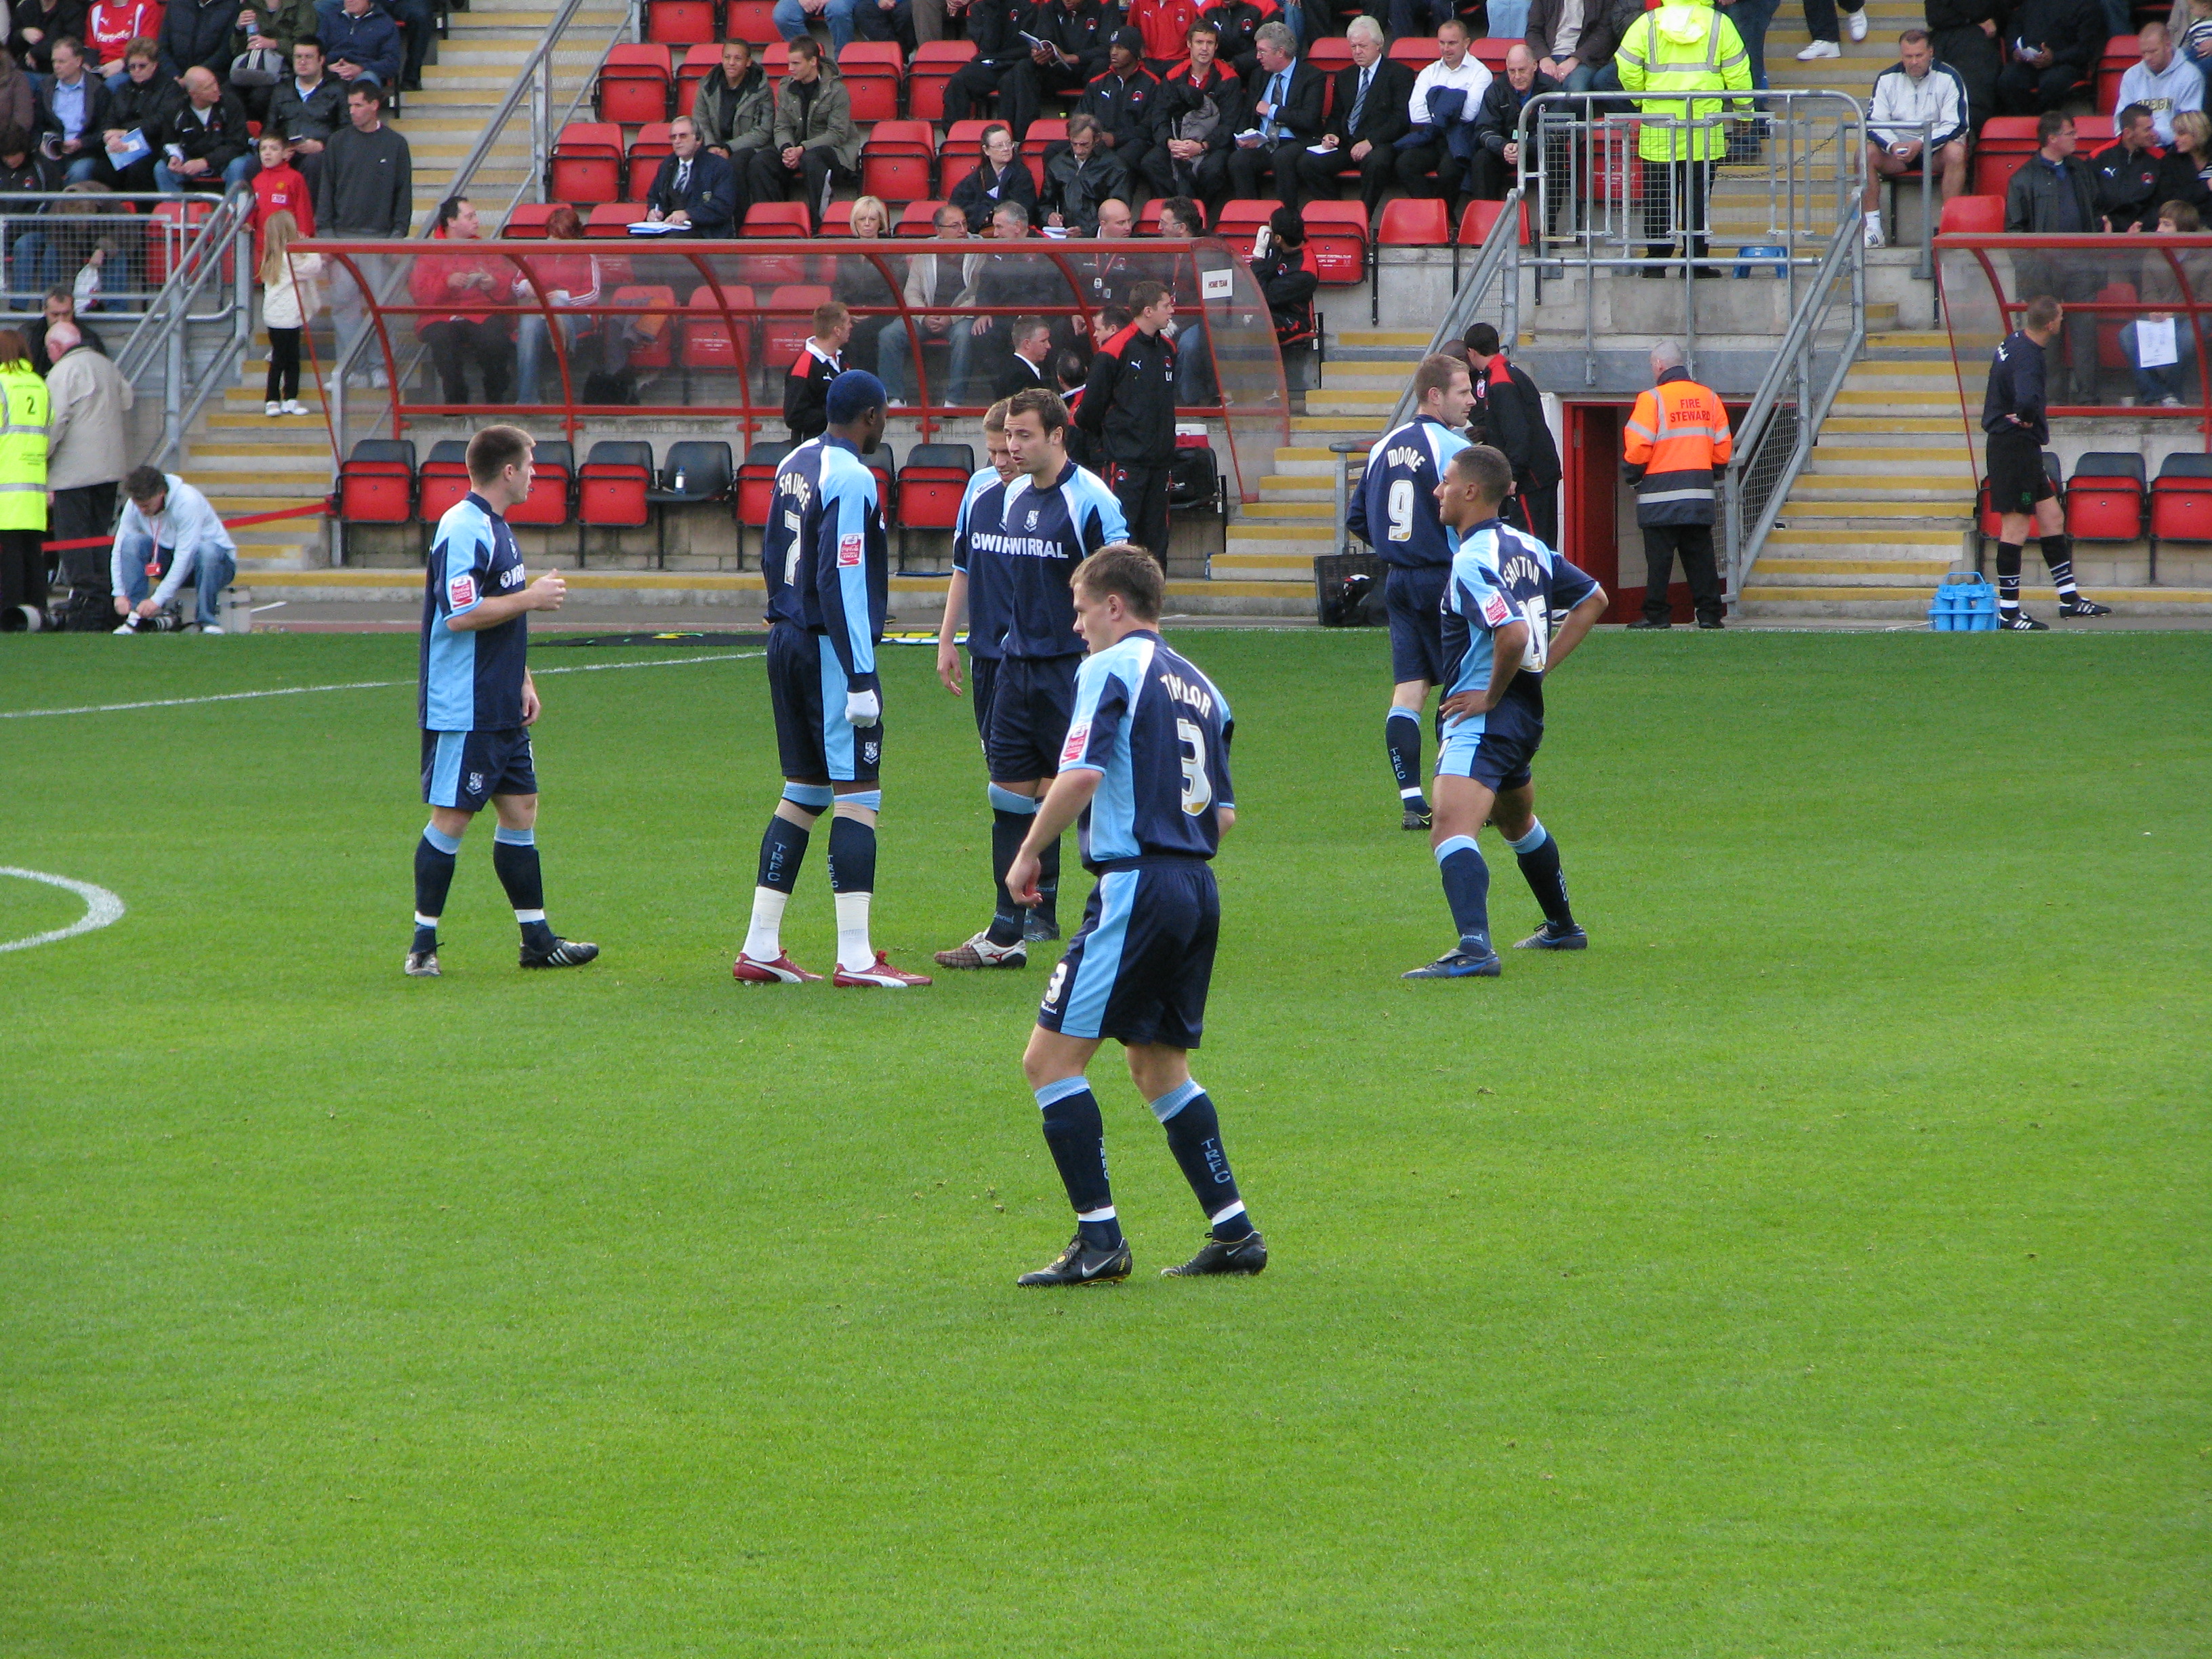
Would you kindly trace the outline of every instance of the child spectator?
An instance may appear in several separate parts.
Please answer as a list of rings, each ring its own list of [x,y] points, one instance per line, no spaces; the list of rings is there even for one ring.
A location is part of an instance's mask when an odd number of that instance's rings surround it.
[[[302,232],[290,210],[280,210],[271,214],[262,229],[265,246],[258,272],[264,286],[263,319],[270,337],[270,362],[264,391],[264,414],[304,416],[311,413],[299,400],[301,338],[306,326],[319,307],[319,279],[324,267],[321,256],[311,253],[289,254],[290,245]]]
[[[292,215],[297,235],[312,238],[315,233],[312,194],[302,174],[294,166],[291,143],[277,134],[264,132],[257,142],[260,169],[252,181],[256,200],[253,220],[258,262],[268,225],[279,212]]]

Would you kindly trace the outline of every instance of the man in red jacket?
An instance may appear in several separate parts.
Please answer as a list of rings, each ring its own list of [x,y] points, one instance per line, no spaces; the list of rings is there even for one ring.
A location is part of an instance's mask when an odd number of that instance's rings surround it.
[[[486,404],[502,405],[507,396],[509,347],[507,315],[496,308],[504,304],[514,272],[505,263],[473,251],[418,258],[410,275],[410,295],[416,305],[433,308],[418,319],[417,333],[429,344],[447,404],[467,404],[466,363],[473,359],[482,377]],[[465,198],[451,198],[440,204],[435,235],[452,242],[474,241],[482,234],[476,209]]]

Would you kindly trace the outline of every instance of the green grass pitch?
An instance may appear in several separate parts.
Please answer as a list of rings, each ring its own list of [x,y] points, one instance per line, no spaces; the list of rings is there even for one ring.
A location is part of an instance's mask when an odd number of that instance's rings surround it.
[[[1538,784],[1593,950],[1508,963],[1499,982],[1401,984],[1451,936],[1424,838],[1399,832],[1380,739],[1388,665],[1376,635],[1173,632],[1233,701],[1240,823],[1219,863],[1227,920],[1200,1076],[1275,1262],[1257,1281],[1162,1281],[1203,1226],[1114,1048],[1094,1067],[1138,1276],[1114,1291],[1016,1292],[1071,1229],[1017,1064],[1048,962],[902,995],[732,985],[775,762],[757,659],[544,678],[541,831],[552,921],[607,952],[585,972],[526,976],[479,827],[448,905],[442,981],[404,980],[417,804],[410,637],[17,641],[0,651],[0,711],[383,679],[403,686],[0,722],[0,862],[100,883],[130,906],[108,929],[0,957],[0,1652],[11,1656],[885,1655],[2181,1656],[2212,1651],[2206,1293],[2211,635],[1600,635],[1560,672]],[[988,814],[968,709],[935,687],[928,651],[893,649],[877,940],[911,967],[975,928],[987,905]],[[826,968],[833,931],[818,836],[785,933],[799,960]],[[0,879],[0,939],[66,925],[77,899]],[[1537,911],[1493,836],[1497,931],[1517,938]],[[542,647],[539,668],[667,655]]]

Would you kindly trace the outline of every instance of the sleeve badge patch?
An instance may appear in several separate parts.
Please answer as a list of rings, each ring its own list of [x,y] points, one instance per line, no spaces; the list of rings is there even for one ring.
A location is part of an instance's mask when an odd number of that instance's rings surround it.
[[[861,532],[842,534],[839,539],[836,562],[839,568],[860,567],[864,562],[865,535]]]
[[[478,590],[473,574],[463,574],[453,576],[448,581],[448,599],[450,608],[454,611],[464,610],[474,605],[478,598]]]
[[[1494,592],[1485,595],[1482,603],[1482,617],[1488,627],[1495,629],[1504,626],[1512,618],[1514,613],[1503,596]]]
[[[1090,734],[1090,722],[1086,720],[1071,727],[1065,741],[1060,758],[1063,764],[1072,764],[1082,759],[1088,744]]]

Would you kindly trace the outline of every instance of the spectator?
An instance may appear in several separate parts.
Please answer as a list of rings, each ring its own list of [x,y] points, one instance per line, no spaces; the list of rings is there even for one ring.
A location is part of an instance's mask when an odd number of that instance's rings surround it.
[[[267,222],[279,211],[293,216],[296,234],[306,238],[315,234],[312,196],[301,173],[292,164],[291,145],[281,136],[270,131],[258,140],[258,170],[252,181],[257,202],[252,216],[258,258]]]
[[[50,408],[47,440],[46,486],[52,496],[50,537],[63,541],[106,537],[113,523],[117,486],[128,465],[126,415],[135,401],[132,388],[109,359],[82,339],[74,322],[53,323],[46,331],[46,346],[57,360],[46,377]],[[64,564],[87,562],[77,550],[67,550]]]
[[[1509,361],[1495,326],[1480,322],[1468,329],[1464,339],[1473,379],[1482,385],[1487,441],[1506,456],[1513,469],[1516,506],[1521,526],[1550,546],[1557,548],[1558,491],[1562,472],[1558,448],[1544,412],[1540,390],[1527,372]]]
[[[2158,193],[2161,161],[2155,147],[2154,114],[2141,104],[2129,104],[2119,111],[2114,122],[2119,136],[2115,143],[2092,157],[2091,170],[2095,183],[2096,205],[2105,228],[2116,232],[2142,231],[2155,222],[2161,198]]]
[[[1711,630],[1723,628],[1723,604],[1714,556],[1712,528],[1716,514],[1715,486],[1732,456],[1732,438],[1721,397],[1690,377],[1679,346],[1664,340],[1650,352],[1655,387],[1639,395],[1624,432],[1624,473],[1635,489],[1648,573],[1642,615],[1630,629],[1665,629],[1672,626],[1668,591],[1673,565],[1678,556],[1692,592],[1698,627]]]
[[[21,330],[33,369],[43,374],[50,370],[54,355],[48,343],[51,330],[64,321],[75,327],[82,343],[100,355],[109,355],[103,339],[91,325],[77,318],[74,291],[65,283],[49,287],[44,296],[42,315]]]
[[[817,306],[812,314],[812,331],[785,378],[783,398],[784,417],[794,444],[821,434],[827,427],[826,400],[829,384],[847,368],[842,354],[852,331],[852,319],[846,305],[831,300]]]
[[[1471,52],[1468,26],[1455,20],[1441,26],[1437,33],[1439,59],[1419,70],[1408,101],[1409,130],[1398,149],[1395,173],[1411,196],[1443,198],[1451,221],[1458,219],[1462,187],[1476,149],[1475,121],[1493,76]],[[1436,182],[1432,188],[1428,179],[1433,172]]]
[[[0,128],[17,127],[27,135],[33,131],[38,121],[38,101],[33,80],[20,68],[12,53],[0,48]]]
[[[2169,146],[2174,141],[2173,116],[2179,112],[2203,108],[2204,83],[2203,71],[2175,51],[2167,27],[2154,21],[2142,26],[2138,37],[2142,58],[2123,74],[2117,100],[2121,106],[2140,105],[2152,112],[2158,144]]]
[[[294,48],[300,40],[318,38],[319,19],[317,0],[262,0],[240,11],[233,43],[235,53],[270,50],[286,64],[290,62]]]
[[[171,118],[185,102],[182,88],[160,69],[158,50],[149,40],[139,39],[129,47],[124,84],[112,93],[108,117],[110,125],[102,135],[102,153],[96,158],[92,179],[119,191],[143,192],[154,189],[154,170],[160,155],[159,141]]]
[[[452,406],[469,404],[466,365],[474,362],[483,383],[484,404],[497,406],[507,402],[509,343],[505,307],[511,284],[511,267],[480,252],[464,249],[451,253],[420,256],[410,266],[409,291],[413,305],[426,308],[417,316],[416,333],[428,343],[441,383],[443,401]],[[453,245],[473,242],[482,235],[477,211],[465,198],[450,198],[439,206],[434,236]]]
[[[98,165],[99,134],[108,126],[108,94],[104,82],[88,72],[81,42],[65,35],[54,41],[52,51],[54,74],[37,88],[36,131],[59,138],[65,179],[72,184],[91,179]]]
[[[2182,55],[2202,72],[2207,72],[2208,64],[2212,64],[2212,0],[2176,0],[2172,19],[2168,24],[2169,35],[2179,42]]]
[[[801,182],[811,220],[818,227],[836,182],[855,182],[865,139],[853,120],[848,91],[842,79],[823,74],[820,47],[811,39],[799,39],[789,45],[789,72],[776,105],[771,147],[755,152],[750,163],[752,201],[781,202],[791,182]]]
[[[1142,67],[1142,33],[1134,27],[1122,27],[1111,37],[1106,70],[1087,83],[1076,111],[1096,120],[1099,143],[1121,162],[1132,184],[1143,176],[1151,143],[1151,111],[1161,83]]]
[[[1969,98],[1964,81],[1952,68],[1936,61],[1928,31],[1912,27],[1899,36],[1900,59],[1875,79],[1867,119],[1869,175],[1863,201],[1867,246],[1880,247],[1886,242],[1880,209],[1882,180],[1924,173],[1932,151],[1940,173],[1940,198],[1945,203],[1965,189],[1968,150]]]
[[[1978,133],[1983,123],[1997,111],[1997,83],[2003,64],[2000,32],[2007,8],[2002,0],[1926,0],[1926,21],[1936,60],[1957,71],[1967,89],[1969,130]]]
[[[334,132],[326,147],[327,163],[319,181],[315,214],[325,236],[340,240],[380,240],[405,236],[412,215],[411,151],[404,136],[382,123],[385,91],[374,82],[351,87],[347,91],[348,125]]]
[[[1800,62],[1841,57],[1837,14],[1839,5],[1847,20],[1850,39],[1856,43],[1865,40],[1869,27],[1863,0],[1855,7],[1844,0],[1804,0],[1803,9],[1811,41],[1796,55]]]
[[[689,117],[679,117],[670,126],[671,154],[661,160],[647,193],[647,221],[686,228],[690,234],[704,237],[728,238],[736,234],[738,185],[731,162],[704,149],[696,124]]]
[[[202,634],[220,634],[220,596],[235,575],[236,546],[204,495],[180,477],[143,465],[129,471],[123,483],[127,501],[112,544],[111,570],[115,612],[125,620],[117,633],[131,633],[170,607],[186,580],[193,581],[197,591],[197,617]]]
[[[1087,270],[1087,296],[1092,307],[1124,302],[1138,276],[1127,255],[1100,252],[1078,266]],[[1134,215],[1127,202],[1109,196],[1099,204],[1097,220],[1092,234],[1097,240],[1110,242],[1127,241],[1135,236]]]
[[[869,314],[854,316],[845,354],[848,367],[877,374],[883,332],[896,322],[896,300],[893,284],[903,283],[900,262],[842,253],[836,258],[832,283],[832,295],[856,312],[864,308]],[[850,235],[856,240],[883,240],[892,237],[893,228],[890,211],[882,198],[865,194],[854,201],[848,222]]]
[[[233,35],[240,9],[237,0],[168,0],[163,13],[159,40],[162,70],[167,76],[175,79],[194,66],[205,68],[219,77],[227,74],[233,57]]]
[[[1398,140],[1410,130],[1408,105],[1415,76],[1408,68],[1384,58],[1386,45],[1382,27],[1370,16],[1353,17],[1346,29],[1353,63],[1336,72],[1331,115],[1320,142],[1328,153],[1299,152],[1295,160],[1302,181],[1301,197],[1308,192],[1334,196],[1340,179],[1346,173],[1358,172],[1363,204],[1371,219],[1395,176]]]
[[[238,98],[224,88],[213,72],[195,65],[181,77],[186,101],[171,114],[161,134],[164,160],[156,162],[154,172],[156,188],[166,193],[202,190],[222,191],[249,181],[259,165],[251,150],[247,117]]]
[[[1770,88],[1764,60],[1766,35],[1778,6],[1778,0],[1720,0],[1720,6],[1737,30],[1750,62],[1753,90],[1765,91]],[[1863,37],[1862,33],[1854,35],[1854,40]]]
[[[2088,167],[2075,155],[2076,134],[2072,116],[2050,111],[2038,119],[2039,151],[2012,177],[2006,197],[2005,229],[2008,234],[2089,234],[2100,229],[2094,179]],[[2078,261],[2056,260],[2025,252],[2015,256],[2015,292],[2050,295],[2062,301],[2093,301],[2104,283],[2101,270]],[[2096,326],[2094,314],[2085,312],[2064,316],[2063,327],[2077,386],[2070,389],[2056,374],[2050,377],[2049,397],[2052,403],[2095,402]]]
[[[1174,313],[1174,300],[1163,283],[1148,280],[1136,283],[1130,294],[1131,323],[1106,341],[1091,362],[1080,407],[1082,428],[1108,468],[1106,477],[1121,506],[1131,538],[1165,563],[1170,533],[1168,489],[1176,447],[1176,352],[1167,330]]]
[[[1018,201],[1034,214],[1037,206],[1036,182],[1026,163],[1017,158],[1015,143],[1010,127],[1002,122],[988,125],[981,133],[981,155],[977,165],[952,188],[949,200],[962,210],[969,231],[981,232],[1000,201]]]
[[[301,340],[306,326],[319,307],[319,279],[324,268],[321,256],[309,252],[290,253],[290,243],[303,232],[291,211],[281,210],[272,213],[264,228],[264,250],[258,271],[264,288],[263,321],[270,339],[270,360],[264,386],[264,416],[306,416],[311,412],[299,400]]]
[[[1522,109],[1532,98],[1562,89],[1541,73],[1524,42],[1517,42],[1507,51],[1504,74],[1494,78],[1481,97],[1476,120],[1470,194],[1480,200],[1503,200],[1512,184],[1517,182],[1521,152],[1518,136]]]
[[[1057,391],[1050,374],[1053,328],[1048,319],[1026,316],[1015,321],[1011,335],[1012,352],[1008,366],[997,375],[993,388],[993,399],[1006,398],[1021,391],[1035,387]]]
[[[1046,97],[1064,93],[1079,93],[1106,69],[1111,32],[1099,0],[1039,0],[1026,27],[1036,41],[1013,71],[1020,106],[1033,118]],[[1026,137],[1026,121],[1018,117],[1014,122],[1018,136]]]
[[[322,41],[331,73],[350,87],[365,82],[387,87],[398,86],[404,58],[397,23],[370,0],[324,0],[318,9],[318,38]]]
[[[1188,61],[1188,36],[1198,20],[1199,9],[1194,0],[1127,0],[1127,24],[1140,33],[1142,65],[1156,77],[1164,77]]]
[[[1286,24],[1273,21],[1261,26],[1255,40],[1258,62],[1247,82],[1245,100],[1236,118],[1232,149],[1226,164],[1231,195],[1257,200],[1271,194],[1293,206],[1299,194],[1298,153],[1322,134],[1327,76],[1298,54],[1297,40]]]
[[[97,72],[113,91],[119,89],[115,83],[125,74],[130,47],[137,40],[158,34],[164,9],[161,0],[95,0],[88,13],[85,40],[88,53]]]
[[[915,339],[949,342],[951,362],[943,404],[956,404],[965,388],[975,337],[971,319],[954,314],[952,308],[973,304],[982,256],[962,247],[943,249],[941,243],[964,243],[969,235],[967,221],[960,210],[948,204],[937,207],[933,218],[935,238],[908,260],[903,293],[911,323],[896,321],[878,341],[879,378],[884,382],[890,404],[903,408],[909,400],[910,365]]]
[[[1553,68],[1547,70],[1540,57],[1538,68],[1560,80],[1564,90],[1575,93],[1618,91],[1620,84],[1613,60],[1627,30],[1644,12],[1644,0],[1585,0],[1583,20],[1569,62],[1553,58]],[[1768,0],[1767,15],[1770,21],[1775,0]],[[1561,65],[1567,70],[1563,76],[1558,71]]]
[[[268,126],[290,142],[294,165],[313,189],[318,187],[323,155],[337,130],[346,124],[345,83],[326,73],[320,40],[307,35],[294,42],[290,55],[294,73],[278,82],[271,95]]]
[[[915,42],[911,15],[911,0],[855,0],[853,21],[856,35],[866,40],[899,44],[905,57],[911,58]]]
[[[1998,108],[2008,114],[2036,114],[2057,108],[2093,77],[2108,31],[2105,13],[2097,0],[2024,0],[2005,27],[2012,61],[2001,70],[1997,82]]]
[[[1189,405],[1211,405],[1218,401],[1212,352],[1194,266],[1187,252],[1174,258],[1170,267],[1177,307],[1174,336],[1177,348],[1180,401]],[[1204,233],[1204,222],[1199,206],[1187,197],[1172,197],[1161,203],[1158,231],[1162,240],[1188,242]]]
[[[1644,191],[1643,211],[1649,277],[1665,275],[1661,261],[1669,258],[1676,202],[1687,244],[1683,250],[1697,276],[1718,276],[1719,269],[1698,264],[1707,255],[1707,194],[1711,167],[1726,155],[1728,136],[1716,118],[1725,107],[1743,108],[1743,104],[1717,97],[1645,96],[1636,99],[1644,119],[1638,140]],[[1621,87],[1631,94],[1749,92],[1748,60],[1731,22],[1698,0],[1687,0],[1646,14],[1628,29],[1616,59]]]
[[[780,36],[789,44],[811,38],[809,29],[810,21],[819,19],[826,24],[833,57],[854,38],[854,15],[858,0],[775,0],[772,11],[772,21]]]
[[[21,335],[10,327],[0,330],[0,628],[35,630],[42,627],[51,585],[46,553],[49,394],[31,365]]]
[[[12,24],[7,40],[8,48],[24,69],[41,76],[53,72],[52,53],[54,43],[64,37],[82,40],[86,18],[85,0],[17,0],[11,11]]]
[[[743,188],[752,153],[767,150],[773,137],[774,96],[763,69],[754,62],[749,43],[734,40],[722,45],[720,65],[700,81],[690,114],[708,150],[730,161]]]
[[[1202,17],[1187,32],[1187,60],[1166,74],[1154,99],[1152,138],[1146,154],[1143,176],[1156,195],[1222,198],[1228,191],[1227,163],[1242,88],[1238,81],[1218,59],[1218,33],[1216,25]]]
[[[1255,0],[1220,0],[1200,11],[1199,21],[1212,25],[1217,34],[1217,58],[1243,83],[1257,66],[1256,31],[1275,14],[1270,9],[1265,9]]]
[[[1305,264],[1304,222],[1296,210],[1281,206],[1259,234],[1248,267],[1267,302],[1279,343],[1312,336],[1315,331],[1312,301],[1318,288],[1318,277]]]
[[[1018,139],[1025,133],[1036,107],[1023,101],[1029,82],[1021,67],[1027,63],[1030,49],[1023,36],[1031,21],[1031,0],[970,0],[967,35],[977,54],[947,81],[944,96],[944,119],[949,126],[976,114],[975,106],[997,100],[999,115],[1010,124]]]
[[[2201,222],[2212,209],[2212,118],[2200,111],[2185,111],[2175,115],[2173,146],[2160,161],[2157,194],[2161,204],[2183,204],[2191,208]]]
[[[580,247],[531,256],[526,275],[516,276],[510,291],[521,310],[517,320],[517,401],[526,406],[541,403],[541,367],[551,329],[539,298],[555,312],[551,322],[559,327],[570,390],[575,398],[592,402],[595,379],[621,376],[627,365],[627,340],[623,319],[604,318],[596,330],[591,326],[604,289],[599,258]],[[581,218],[571,205],[561,204],[547,217],[545,234],[555,246],[586,240]]]
[[[1028,312],[1065,313],[1076,309],[1076,295],[1069,276],[1055,261],[1036,256],[1026,212],[1017,203],[1006,203],[995,210],[990,230],[991,239],[1008,251],[988,255],[977,271],[974,303],[992,314],[974,318],[968,325],[975,340],[974,349],[988,349],[994,359],[1005,349],[1010,317]]]
[[[2197,360],[2198,331],[2191,316],[2172,310],[2190,298],[2212,292],[2212,258],[2203,254],[2146,252],[2136,286],[2140,302],[2158,308],[2121,328],[2119,343],[2135,376],[2136,396],[2121,400],[2125,404],[2179,407],[2185,369]],[[2167,201],[2160,208],[2155,231],[2162,236],[2196,235],[2202,228],[2197,211],[2185,202]],[[2166,324],[2172,328],[2171,362],[2144,364],[2142,331],[2145,324],[2161,335]],[[2160,338],[2155,356],[2166,356],[2166,342]]]
[[[1097,122],[1089,115],[1077,114],[1068,123],[1068,148],[1054,155],[1047,167],[1045,185],[1041,202],[1047,225],[1087,236],[1096,232],[1099,204],[1110,196],[1127,200],[1130,188],[1129,173],[1118,157],[1100,144]]]

